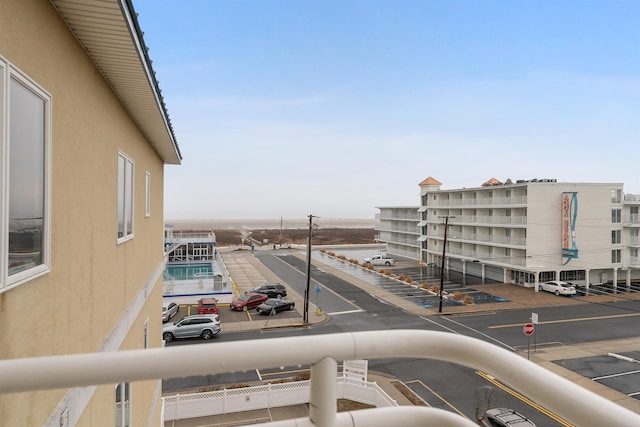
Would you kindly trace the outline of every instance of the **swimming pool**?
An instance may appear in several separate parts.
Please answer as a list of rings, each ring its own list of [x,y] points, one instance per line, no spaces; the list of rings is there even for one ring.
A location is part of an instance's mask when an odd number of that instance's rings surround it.
[[[213,278],[213,263],[198,263],[196,264],[167,264],[164,273],[165,280],[194,280],[206,278]]]

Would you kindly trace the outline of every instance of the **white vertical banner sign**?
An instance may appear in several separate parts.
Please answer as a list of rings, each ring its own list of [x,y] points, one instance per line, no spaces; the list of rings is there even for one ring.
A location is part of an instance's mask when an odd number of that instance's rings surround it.
[[[539,323],[538,314],[533,312],[532,313],[531,317],[531,321],[534,325],[538,325]],[[534,353],[536,352],[537,342],[537,334],[535,334],[534,337]]]
[[[343,362],[343,377],[350,379],[364,382],[367,381],[368,360],[347,360]]]

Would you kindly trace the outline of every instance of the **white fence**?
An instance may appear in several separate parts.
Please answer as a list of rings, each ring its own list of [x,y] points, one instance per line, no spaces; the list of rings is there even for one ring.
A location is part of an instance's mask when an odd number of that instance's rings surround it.
[[[163,411],[164,421],[168,421],[238,412],[308,403],[310,395],[310,380],[221,390],[217,391],[177,395],[163,398]],[[351,400],[377,407],[385,407],[398,406],[396,402],[390,397],[375,382],[361,381],[338,377],[337,382],[337,397]]]

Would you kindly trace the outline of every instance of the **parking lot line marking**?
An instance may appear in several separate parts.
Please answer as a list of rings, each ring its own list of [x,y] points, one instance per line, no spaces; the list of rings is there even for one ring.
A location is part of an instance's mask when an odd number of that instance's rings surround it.
[[[538,322],[538,324],[547,324],[564,323],[584,321],[597,320],[609,319],[627,317],[635,317],[640,316],[640,313],[630,313],[626,314],[612,315],[589,317],[575,318],[554,320],[550,321],[546,321]],[[488,326],[489,329],[494,329],[516,327],[521,328],[525,322],[513,324],[496,325]]]
[[[635,374],[640,373],[640,370],[633,370],[635,371],[630,371],[613,374],[596,377],[592,378],[593,381],[598,381],[604,379],[612,378],[622,376]]]

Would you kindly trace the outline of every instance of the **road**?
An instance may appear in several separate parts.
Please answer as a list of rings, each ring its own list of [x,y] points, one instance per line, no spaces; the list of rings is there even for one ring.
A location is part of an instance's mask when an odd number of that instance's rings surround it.
[[[513,351],[531,351],[551,346],[560,346],[633,337],[637,335],[635,326],[640,315],[640,302],[634,301],[535,308],[539,321],[533,339],[524,335],[522,325],[531,319],[532,310],[491,311],[474,314],[421,316],[409,313],[322,269],[312,266],[310,287],[310,300],[318,303],[329,316],[329,321],[313,327],[222,334],[215,339],[224,341],[373,330],[406,329],[436,330],[462,334],[487,341]],[[480,408],[501,406],[510,407],[530,417],[539,427],[566,425],[562,420],[480,372],[449,363],[419,359],[370,360],[368,369],[397,377],[431,406],[454,411],[473,419]],[[165,390],[199,387],[215,384],[234,384],[295,375],[306,371],[307,367],[296,366],[258,372],[248,372],[165,381]],[[289,254],[258,253],[259,260],[299,294],[304,296],[306,285],[306,268],[304,260]],[[586,369],[578,360],[570,368],[579,372]],[[601,379],[603,383],[615,381],[615,375]],[[592,372],[592,377],[599,377],[598,372]]]

